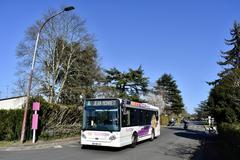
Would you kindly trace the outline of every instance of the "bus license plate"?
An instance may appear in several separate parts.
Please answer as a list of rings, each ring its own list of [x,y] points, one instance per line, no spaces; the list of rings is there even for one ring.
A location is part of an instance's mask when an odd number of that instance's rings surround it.
[[[92,143],[92,145],[101,146],[101,143]]]

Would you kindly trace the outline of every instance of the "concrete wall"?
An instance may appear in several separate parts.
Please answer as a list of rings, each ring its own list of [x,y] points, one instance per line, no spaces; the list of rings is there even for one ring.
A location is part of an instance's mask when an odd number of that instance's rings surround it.
[[[0,109],[7,109],[5,110],[12,109],[21,109],[23,106],[26,99],[26,97],[12,97],[14,98],[1,99],[0,102]]]

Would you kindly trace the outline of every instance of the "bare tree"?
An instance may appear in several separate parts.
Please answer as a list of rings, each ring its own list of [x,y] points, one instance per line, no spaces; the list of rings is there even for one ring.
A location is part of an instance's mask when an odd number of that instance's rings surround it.
[[[165,103],[162,95],[158,94],[156,94],[153,92],[149,92],[146,96],[145,98],[147,102],[155,106],[159,107],[161,113],[162,113],[165,107]]]
[[[85,23],[78,15],[72,14],[66,13],[68,14],[62,14],[49,21],[49,22],[42,31],[41,33],[37,55],[36,64],[34,75],[35,86],[34,90],[48,97],[49,102],[53,103],[58,102],[69,75],[71,69],[75,63],[74,62],[79,58],[77,58],[89,45],[93,45],[93,39],[91,35],[87,33],[84,24]],[[17,51],[17,56],[20,60],[18,73],[21,81],[26,81],[28,71],[30,67],[35,39],[37,32],[42,23],[42,21],[37,21],[35,25],[32,26],[27,30],[25,38],[18,46]],[[57,12],[53,10],[49,10],[47,14],[44,15],[43,21],[49,17]]]

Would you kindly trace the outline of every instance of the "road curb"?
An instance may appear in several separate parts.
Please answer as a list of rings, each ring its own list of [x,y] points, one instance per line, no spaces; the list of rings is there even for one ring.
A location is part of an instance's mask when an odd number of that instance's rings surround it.
[[[81,143],[80,142],[79,137],[77,138],[67,139],[57,140],[53,142],[48,142],[44,143],[42,142],[38,144],[39,143],[33,144],[23,144],[15,146],[4,147],[0,147],[0,151],[17,151],[34,150],[42,149],[55,148],[62,148],[62,145],[75,144]]]

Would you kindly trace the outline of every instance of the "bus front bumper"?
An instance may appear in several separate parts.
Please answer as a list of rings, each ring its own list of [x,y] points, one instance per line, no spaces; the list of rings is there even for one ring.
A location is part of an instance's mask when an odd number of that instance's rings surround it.
[[[81,145],[86,145],[95,146],[99,146],[114,147],[121,147],[119,142],[116,138],[116,140],[106,141],[89,140],[81,138]]]

